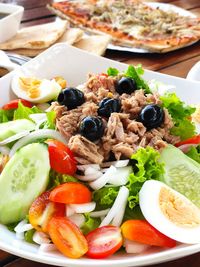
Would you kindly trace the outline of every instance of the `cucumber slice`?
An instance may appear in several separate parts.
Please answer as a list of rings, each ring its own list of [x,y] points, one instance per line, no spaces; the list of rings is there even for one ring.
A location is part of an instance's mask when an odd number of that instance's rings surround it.
[[[25,119],[21,119],[12,121],[8,122],[2,123],[0,125],[0,141],[2,141],[22,131],[28,130],[30,131],[35,129],[35,124],[29,120]]]
[[[162,151],[160,160],[165,163],[165,173],[163,177],[163,181],[172,188],[177,191],[184,195],[200,208],[200,164],[193,160],[187,156],[179,149],[171,145],[169,145]]]
[[[30,207],[35,198],[39,196],[46,189],[49,179],[49,175],[50,167],[48,150],[47,145],[39,143],[34,143],[26,146],[17,151],[7,164],[0,176],[0,223],[7,224],[20,221],[25,218],[28,213]]]

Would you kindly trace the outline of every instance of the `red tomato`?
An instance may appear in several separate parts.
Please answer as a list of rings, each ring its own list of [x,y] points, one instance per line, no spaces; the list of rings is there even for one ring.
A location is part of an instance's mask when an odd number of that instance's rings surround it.
[[[47,140],[49,154],[50,160],[50,164],[52,169],[59,173],[64,174],[74,175],[77,169],[76,164],[76,160],[75,162],[74,156],[72,152],[66,145],[61,142],[57,140]]]
[[[25,106],[30,108],[34,105],[32,103],[26,100],[22,99],[17,99],[13,100],[3,106],[2,109],[7,110],[13,109],[17,109],[18,107],[19,102],[20,102]]]
[[[124,222],[122,226],[121,227],[123,237],[133,241],[154,246],[165,247],[172,247],[176,246],[176,241],[168,237],[161,233],[147,222],[148,221],[142,220],[129,220],[125,222]]]
[[[32,204],[29,210],[29,220],[32,225],[36,230],[40,231],[47,232],[47,226],[49,221],[51,217],[55,215],[58,216],[65,216],[65,206],[64,204],[51,202],[49,199],[50,191],[47,191],[42,194],[37,198],[35,200]]]
[[[77,182],[69,182],[67,183],[61,184],[51,191],[50,196],[51,197],[49,197],[51,201],[56,202],[68,204],[79,204],[84,203],[91,202],[92,194],[88,188],[82,184],[81,184]]]
[[[48,225],[48,232],[53,242],[59,251],[63,253],[66,256],[72,258],[79,258],[85,254],[87,252],[88,248],[87,240],[79,229],[75,224],[65,217],[53,217],[50,221]]]
[[[88,244],[88,251],[86,254],[88,257],[98,259],[104,258],[110,256],[116,252],[118,250],[119,250],[122,245],[122,239],[121,232],[120,228],[119,228],[115,226],[105,226],[96,229],[86,235],[86,237]]]
[[[176,148],[177,147],[187,144],[200,144],[200,135],[195,135],[197,136],[194,136],[190,138],[183,141],[181,141],[175,144]]]

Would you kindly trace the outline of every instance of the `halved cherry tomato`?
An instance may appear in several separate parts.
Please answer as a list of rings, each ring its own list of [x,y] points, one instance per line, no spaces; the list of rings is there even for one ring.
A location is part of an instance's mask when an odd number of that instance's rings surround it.
[[[18,107],[19,102],[20,102],[25,106],[30,108],[34,105],[32,103],[26,100],[22,99],[17,99],[13,100],[3,106],[2,109],[7,110],[13,109],[17,109]]]
[[[147,222],[148,221],[142,220],[129,220],[125,222],[124,222],[122,226],[121,227],[123,237],[133,241],[137,241],[137,242],[154,246],[165,247],[171,247],[169,248],[176,246],[176,241],[168,237],[161,233]]]
[[[48,148],[49,153],[50,161],[51,168],[59,173],[73,175],[76,171],[77,170],[76,163],[74,156],[72,152],[66,145],[61,142],[57,140],[47,140]]]
[[[68,204],[79,204],[84,203],[91,202],[92,194],[88,188],[82,184],[81,184],[77,182],[69,182],[67,183],[61,184],[51,191],[50,196],[51,197],[49,197],[51,201],[56,202]]]
[[[47,226],[49,221],[51,217],[55,215],[58,216],[65,216],[65,206],[64,204],[51,202],[49,199],[50,194],[50,190],[42,194],[37,198],[35,200],[32,204],[29,210],[29,220],[32,225],[36,230],[40,231],[47,232]]]
[[[75,224],[65,217],[53,217],[50,221],[48,225],[48,232],[53,242],[57,248],[61,252],[68,257],[73,258],[79,258],[85,254],[87,252],[88,248],[87,240],[86,239],[80,230]]]
[[[195,135],[197,136],[194,136],[190,138],[179,142],[174,145],[177,147],[187,144],[200,144],[200,135]]]
[[[88,252],[85,254],[89,257],[98,259],[103,258],[110,256],[116,252],[118,250],[119,250],[122,245],[122,238],[121,231],[119,227],[108,225],[110,226],[106,226],[98,228],[86,235],[86,237],[88,244]]]

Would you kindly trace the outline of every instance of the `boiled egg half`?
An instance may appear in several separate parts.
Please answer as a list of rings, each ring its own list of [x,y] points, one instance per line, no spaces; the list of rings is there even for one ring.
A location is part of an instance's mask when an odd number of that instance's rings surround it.
[[[20,98],[27,100],[33,103],[44,103],[54,99],[56,99],[62,88],[58,82],[54,79],[50,80],[46,79],[40,79],[33,77],[25,77],[22,73],[18,73],[18,74],[14,76],[13,81],[12,79],[11,87],[15,95]]]
[[[154,227],[159,231],[165,235],[175,240],[183,243],[190,244],[200,243],[200,209],[184,196],[176,191],[172,189],[163,183],[155,180],[150,180],[145,182],[141,189],[139,193],[139,202],[141,210],[146,220]]]

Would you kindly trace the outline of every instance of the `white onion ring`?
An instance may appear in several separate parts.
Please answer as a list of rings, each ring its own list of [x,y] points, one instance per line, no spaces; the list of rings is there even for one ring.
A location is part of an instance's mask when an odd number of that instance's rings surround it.
[[[182,145],[178,147],[183,153],[187,153],[189,151],[190,147],[196,147],[200,144],[185,144],[183,145]]]
[[[107,215],[107,214],[110,210],[111,209],[106,209],[104,210],[91,212],[90,215],[92,217],[97,218],[102,217]]]
[[[26,136],[18,141],[19,142],[16,142],[10,151],[10,152],[9,156],[12,157],[18,149],[25,145],[27,145],[29,142],[34,141],[41,138],[53,138],[58,140],[64,143],[65,144],[67,144],[65,139],[64,138],[58,131],[47,129],[42,129],[40,130],[39,130],[32,132],[27,136]]]
[[[49,244],[51,242],[47,234],[44,234],[46,233],[36,231],[33,235],[33,241],[38,244],[40,245],[43,244]]]
[[[147,250],[150,246],[145,244],[140,243],[135,241],[131,241],[127,239],[125,239],[124,242],[124,246],[127,253],[138,254],[143,252]]]
[[[111,166],[118,167],[125,167],[129,164],[129,160],[128,159],[126,160],[122,160],[107,162],[102,163],[101,166],[102,168],[106,168]]]
[[[68,218],[68,219],[78,226],[80,228],[85,222],[85,216],[82,214],[75,214],[69,217]]]
[[[75,174],[74,176],[78,179],[82,181],[88,181],[88,182],[90,181],[94,181],[101,177],[103,174],[101,172],[97,171],[93,174],[85,175],[79,175]]]
[[[4,146],[0,146],[0,153],[2,153],[4,155],[9,155],[10,151],[10,149],[8,147]]]
[[[5,145],[12,142],[22,138],[23,137],[27,136],[29,133],[29,131],[27,130],[23,131],[22,131],[12,136],[7,138],[2,141],[0,141],[0,146]]]
[[[53,244],[48,244],[45,243],[41,244],[39,248],[39,252],[48,252],[57,251],[57,249],[55,245]]]
[[[91,212],[95,209],[96,205],[96,203],[94,202],[88,202],[90,203],[78,204],[69,204],[68,206],[74,210],[76,214],[77,213],[87,213]]]

